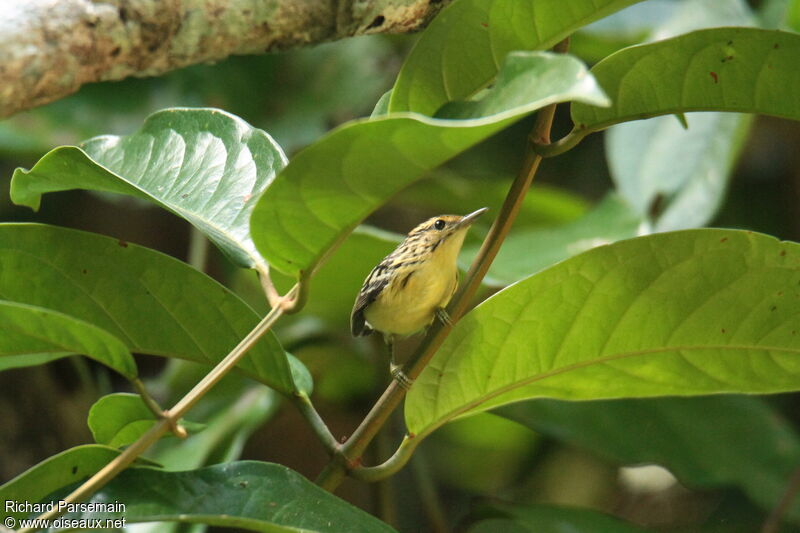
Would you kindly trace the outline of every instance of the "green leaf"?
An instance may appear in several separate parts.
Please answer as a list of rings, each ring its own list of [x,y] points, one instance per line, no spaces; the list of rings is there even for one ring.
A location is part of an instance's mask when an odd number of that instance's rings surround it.
[[[494,283],[503,286],[521,279],[574,255],[584,252],[592,248],[635,236],[641,220],[624,201],[612,193],[585,215],[574,222],[551,228],[527,228],[512,230],[492,264],[488,275]],[[465,248],[464,257],[470,257],[476,254],[480,245],[475,244]]]
[[[102,503],[124,502],[125,513],[70,513],[67,518],[106,518],[125,517],[127,523],[158,521],[173,521],[189,523],[202,523],[224,527],[267,532],[379,532],[394,531],[388,525],[320,488],[297,473],[281,465],[251,461],[242,461],[182,472],[166,472],[148,468],[137,468],[126,470],[92,497],[88,502]]]
[[[495,413],[576,446],[582,447],[622,465],[658,463],[671,471],[685,486],[702,489],[738,486],[766,510],[772,510],[785,491],[790,474],[800,463],[800,438],[790,424],[761,399],[741,396],[715,396],[699,398],[670,398],[577,402],[537,400],[502,407]],[[788,509],[792,518],[800,518],[800,503]]]
[[[6,300],[62,312],[101,328],[122,341],[131,352],[181,358],[212,365],[222,359],[258,322],[258,316],[233,293],[207,276],[179,261],[152,250],[115,239],[73,230],[36,224],[0,224],[0,296]],[[283,392],[294,392],[292,373],[307,373],[299,362],[294,361],[291,369],[286,355],[274,335],[267,333],[237,366],[245,374]],[[20,283],[26,279],[37,283]]]
[[[613,179],[618,190],[640,216],[651,219],[654,231],[666,231],[703,226],[710,221],[717,211],[725,194],[732,170],[746,138],[752,119],[750,115],[713,113],[692,114],[688,117],[680,112],[678,122],[672,115],[615,125],[608,130],[606,152]],[[753,25],[754,18],[749,8],[743,0],[691,0],[677,4],[673,15],[654,30],[653,37],[661,39],[708,26]]]
[[[790,0],[789,7],[786,12],[785,17],[784,23],[788,29],[796,32],[800,32],[800,0]]]
[[[286,162],[283,152],[269,135],[234,116],[218,110],[174,108],[158,112],[150,116],[139,131],[128,136],[100,136],[84,142],[81,148],[67,146],[54,149],[37,162],[31,170],[16,169],[11,184],[11,198],[15,203],[38,209],[43,193],[82,188],[130,195],[149,200],[186,219],[201,231],[237,264],[246,267],[265,269],[263,261],[256,251],[249,234],[249,216],[258,197]]]
[[[137,376],[136,364],[128,348],[118,338],[91,324],[67,315],[45,308],[0,300],[0,370],[7,368],[4,364],[6,358],[12,357],[11,366],[16,367],[34,365],[75,354],[83,354],[111,368],[130,380]]]
[[[589,533],[642,533],[646,531],[614,517],[595,511],[586,509],[543,505],[521,505],[502,503],[493,503],[489,512],[499,516],[479,522],[469,529],[469,533],[490,533],[502,531],[512,533],[570,533],[574,532]]]
[[[146,406],[139,395],[127,393],[115,393],[101,397],[90,409],[87,422],[96,443],[116,448],[120,448],[133,442],[140,436],[150,429],[156,420],[153,414]]]
[[[468,120],[433,119],[415,114],[390,115],[382,118],[358,120],[344,125],[296,155],[265,192],[253,212],[251,230],[258,249],[275,269],[291,275],[312,271],[330,250],[334,247],[364,218],[400,190],[419,178],[427,171],[533,111],[551,103],[577,99],[603,106],[605,98],[581,63],[573,57],[543,53],[515,53],[507,58],[505,69],[495,88],[477,105],[496,114],[489,116],[477,115]]]
[[[716,28],[697,31],[666,40],[626,49],[610,56],[593,67],[592,72],[613,101],[613,105],[603,110],[577,103],[572,106],[572,116],[576,130],[596,131],[617,123],[660,115],[696,111],[728,111],[763,114],[800,120],[800,100],[796,97],[795,89],[800,83],[800,73],[795,65],[800,52],[800,35],[785,32],[747,28]]]
[[[609,129],[606,146],[609,165],[618,191],[640,216],[652,218],[654,231],[665,231],[694,228],[707,224],[717,212],[723,200],[731,173],[746,138],[752,119],[750,115],[714,113],[703,113],[686,116],[689,126],[687,131],[672,115],[616,125]]]
[[[409,432],[422,436],[455,417],[530,398],[591,399],[722,393],[726,392],[765,393],[800,390],[800,246],[763,235],[733,230],[689,230],[637,238],[589,250],[499,292],[462,318],[409,392],[405,412]]]
[[[120,451],[107,446],[97,445],[82,445],[64,451],[45,460],[29,469],[0,487],[0,500],[22,503],[27,502],[34,503],[43,501],[46,496],[61,488],[89,477],[98,471],[113,459],[119,455]],[[18,519],[27,517],[28,512],[10,512],[3,506],[3,514]]]
[[[410,111],[431,116],[446,102],[464,100],[487,86],[494,78],[508,53],[517,50],[539,50],[549,48],[582,26],[641,0],[572,0],[567,10],[561,0],[459,0],[446,7],[427,28],[404,63],[392,92],[389,108],[390,112]]]

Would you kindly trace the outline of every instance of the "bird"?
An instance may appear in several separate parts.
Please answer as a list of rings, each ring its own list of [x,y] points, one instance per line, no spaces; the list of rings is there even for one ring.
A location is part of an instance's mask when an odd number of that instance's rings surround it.
[[[445,309],[456,289],[458,282],[457,258],[468,230],[475,220],[488,210],[482,208],[463,216],[455,215],[442,215],[430,218],[412,229],[402,243],[376,266],[368,274],[356,298],[351,315],[351,332],[354,337],[364,336],[376,331],[382,334],[390,353],[390,374],[404,387],[409,388],[412,382],[403,372],[401,366],[395,363],[394,346],[396,340],[408,337],[427,329],[437,318],[445,324],[451,324],[450,318]]]

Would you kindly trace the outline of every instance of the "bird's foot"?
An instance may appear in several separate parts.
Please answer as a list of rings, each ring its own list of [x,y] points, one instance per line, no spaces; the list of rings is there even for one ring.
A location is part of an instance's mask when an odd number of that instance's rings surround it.
[[[447,312],[445,308],[437,308],[435,312],[436,318],[444,325],[452,327],[453,326],[453,322],[450,316]]]
[[[413,384],[413,380],[406,375],[403,370],[403,366],[391,363],[390,366],[390,373],[395,381],[397,381],[400,386],[406,390],[410,389],[411,385]]]

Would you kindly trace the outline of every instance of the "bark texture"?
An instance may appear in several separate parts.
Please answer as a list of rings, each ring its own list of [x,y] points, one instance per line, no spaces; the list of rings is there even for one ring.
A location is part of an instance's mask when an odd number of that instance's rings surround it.
[[[0,0],[0,118],[73,94],[84,83],[157,75],[192,64],[214,62],[232,55],[263,53],[370,33],[401,33],[413,31],[425,25],[449,0]]]

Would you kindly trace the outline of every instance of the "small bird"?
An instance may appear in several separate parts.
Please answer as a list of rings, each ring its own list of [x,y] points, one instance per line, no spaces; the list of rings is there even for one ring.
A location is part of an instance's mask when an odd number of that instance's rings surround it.
[[[467,232],[472,223],[488,209],[483,208],[464,216],[446,215],[434,217],[415,227],[398,247],[378,264],[368,275],[356,299],[351,315],[351,333],[356,337],[370,334],[373,330],[382,333],[389,348],[391,358],[390,369],[392,375],[402,386],[409,387],[411,382],[394,360],[394,343],[397,338],[403,338],[424,330],[437,318],[444,323],[451,323],[445,309],[456,289],[458,281],[457,258]]]

